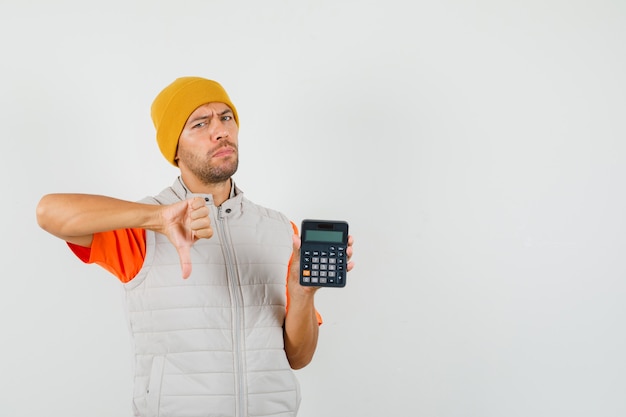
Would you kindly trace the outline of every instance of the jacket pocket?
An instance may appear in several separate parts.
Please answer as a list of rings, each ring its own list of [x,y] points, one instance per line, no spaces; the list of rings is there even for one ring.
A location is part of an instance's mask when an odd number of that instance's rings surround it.
[[[153,358],[146,395],[147,403],[147,417],[159,417],[160,398],[165,358],[164,356],[156,356]]]

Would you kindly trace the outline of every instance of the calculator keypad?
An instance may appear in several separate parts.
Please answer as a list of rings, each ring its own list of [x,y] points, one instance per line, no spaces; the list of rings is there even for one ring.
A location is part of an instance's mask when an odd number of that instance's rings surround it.
[[[335,245],[315,244],[303,247],[301,254],[301,274],[300,281],[302,285],[309,286],[336,286],[341,287],[345,286],[346,268],[346,247],[342,245]]]

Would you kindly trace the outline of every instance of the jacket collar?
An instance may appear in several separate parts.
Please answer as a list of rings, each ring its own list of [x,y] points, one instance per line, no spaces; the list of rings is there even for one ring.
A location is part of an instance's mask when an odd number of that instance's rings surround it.
[[[192,193],[185,184],[181,176],[179,176],[174,182],[172,188],[176,195],[182,200],[198,196],[204,198],[209,204],[214,204],[213,195],[211,194]],[[231,177],[231,189],[229,199],[222,204],[226,208],[234,209],[237,206],[241,206],[243,199],[243,192],[236,186],[235,182]]]

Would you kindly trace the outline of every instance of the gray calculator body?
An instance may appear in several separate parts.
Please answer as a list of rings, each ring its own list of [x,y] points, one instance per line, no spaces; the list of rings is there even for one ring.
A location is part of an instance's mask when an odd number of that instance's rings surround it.
[[[346,286],[347,258],[346,254],[348,235],[348,223],[344,221],[306,219],[302,221],[301,231],[300,268],[300,284],[304,286],[329,287],[342,287]]]

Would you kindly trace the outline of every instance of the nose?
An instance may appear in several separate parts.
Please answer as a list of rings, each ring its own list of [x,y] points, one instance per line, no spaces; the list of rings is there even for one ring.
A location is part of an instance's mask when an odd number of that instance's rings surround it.
[[[225,125],[222,121],[216,120],[215,123],[212,133],[212,139],[216,141],[219,141],[228,137],[229,135],[228,129],[227,129]]]

